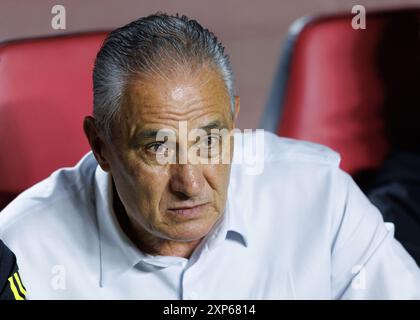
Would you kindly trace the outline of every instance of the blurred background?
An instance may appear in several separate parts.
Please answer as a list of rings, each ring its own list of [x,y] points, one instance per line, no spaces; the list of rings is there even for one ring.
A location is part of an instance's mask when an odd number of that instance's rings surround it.
[[[368,11],[383,8],[420,5],[420,0],[261,0],[215,0],[211,1],[175,0],[64,0],[59,1],[41,0],[0,0],[0,42],[4,40],[91,30],[108,30],[125,24],[139,17],[159,11],[170,13],[181,13],[197,19],[202,24],[214,32],[225,46],[231,57],[236,77],[236,89],[241,98],[241,113],[238,125],[241,129],[258,127],[276,69],[288,29],[292,22],[302,16],[341,12],[349,13],[354,5],[364,5]],[[51,25],[51,8],[57,4],[65,5],[66,11],[66,30],[52,30]]]

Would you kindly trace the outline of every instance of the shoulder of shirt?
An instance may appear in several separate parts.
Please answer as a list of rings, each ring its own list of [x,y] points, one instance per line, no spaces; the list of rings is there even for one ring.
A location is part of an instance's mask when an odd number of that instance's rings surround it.
[[[251,132],[235,134],[235,156],[239,153],[245,154],[254,148],[254,156],[256,156],[256,161],[262,161],[265,163],[274,163],[278,162],[284,164],[284,162],[288,162],[292,164],[297,164],[301,163],[317,165],[329,165],[333,167],[338,167],[341,160],[339,153],[326,146],[308,141],[282,137],[267,131],[259,129]],[[258,147],[263,141],[263,152],[258,152]]]
[[[20,194],[0,212],[0,235],[7,230],[19,225],[22,219],[33,218],[39,219],[39,223],[47,223],[51,220],[46,220],[44,215],[51,215],[59,216],[63,212],[62,207],[74,204],[79,208],[81,203],[93,202],[93,192],[92,188],[93,184],[94,174],[97,164],[96,160],[90,151],[73,167],[62,168],[54,172],[47,178],[34,185]]]

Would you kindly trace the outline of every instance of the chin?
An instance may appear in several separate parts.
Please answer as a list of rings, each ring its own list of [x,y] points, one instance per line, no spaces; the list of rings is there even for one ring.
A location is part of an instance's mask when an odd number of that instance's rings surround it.
[[[201,239],[207,235],[211,231],[214,224],[216,222],[203,224],[203,222],[195,221],[191,221],[188,223],[178,223],[177,225],[173,225],[167,230],[162,230],[161,237],[171,241],[186,242],[196,241]],[[173,231],[176,230],[176,232]]]

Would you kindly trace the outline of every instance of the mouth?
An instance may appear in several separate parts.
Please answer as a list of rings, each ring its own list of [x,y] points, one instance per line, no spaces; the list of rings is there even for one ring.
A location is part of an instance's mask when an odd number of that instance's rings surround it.
[[[207,203],[197,205],[193,206],[187,206],[172,208],[168,209],[168,212],[175,215],[182,217],[193,217],[198,215],[203,212],[203,209],[209,204]]]

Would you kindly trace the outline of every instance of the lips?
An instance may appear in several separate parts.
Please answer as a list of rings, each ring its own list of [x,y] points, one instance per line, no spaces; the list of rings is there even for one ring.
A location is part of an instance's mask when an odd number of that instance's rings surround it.
[[[187,206],[179,207],[168,209],[169,212],[176,215],[181,216],[193,216],[197,215],[202,212],[203,208],[208,204],[206,203],[202,204],[201,204],[193,206]]]

